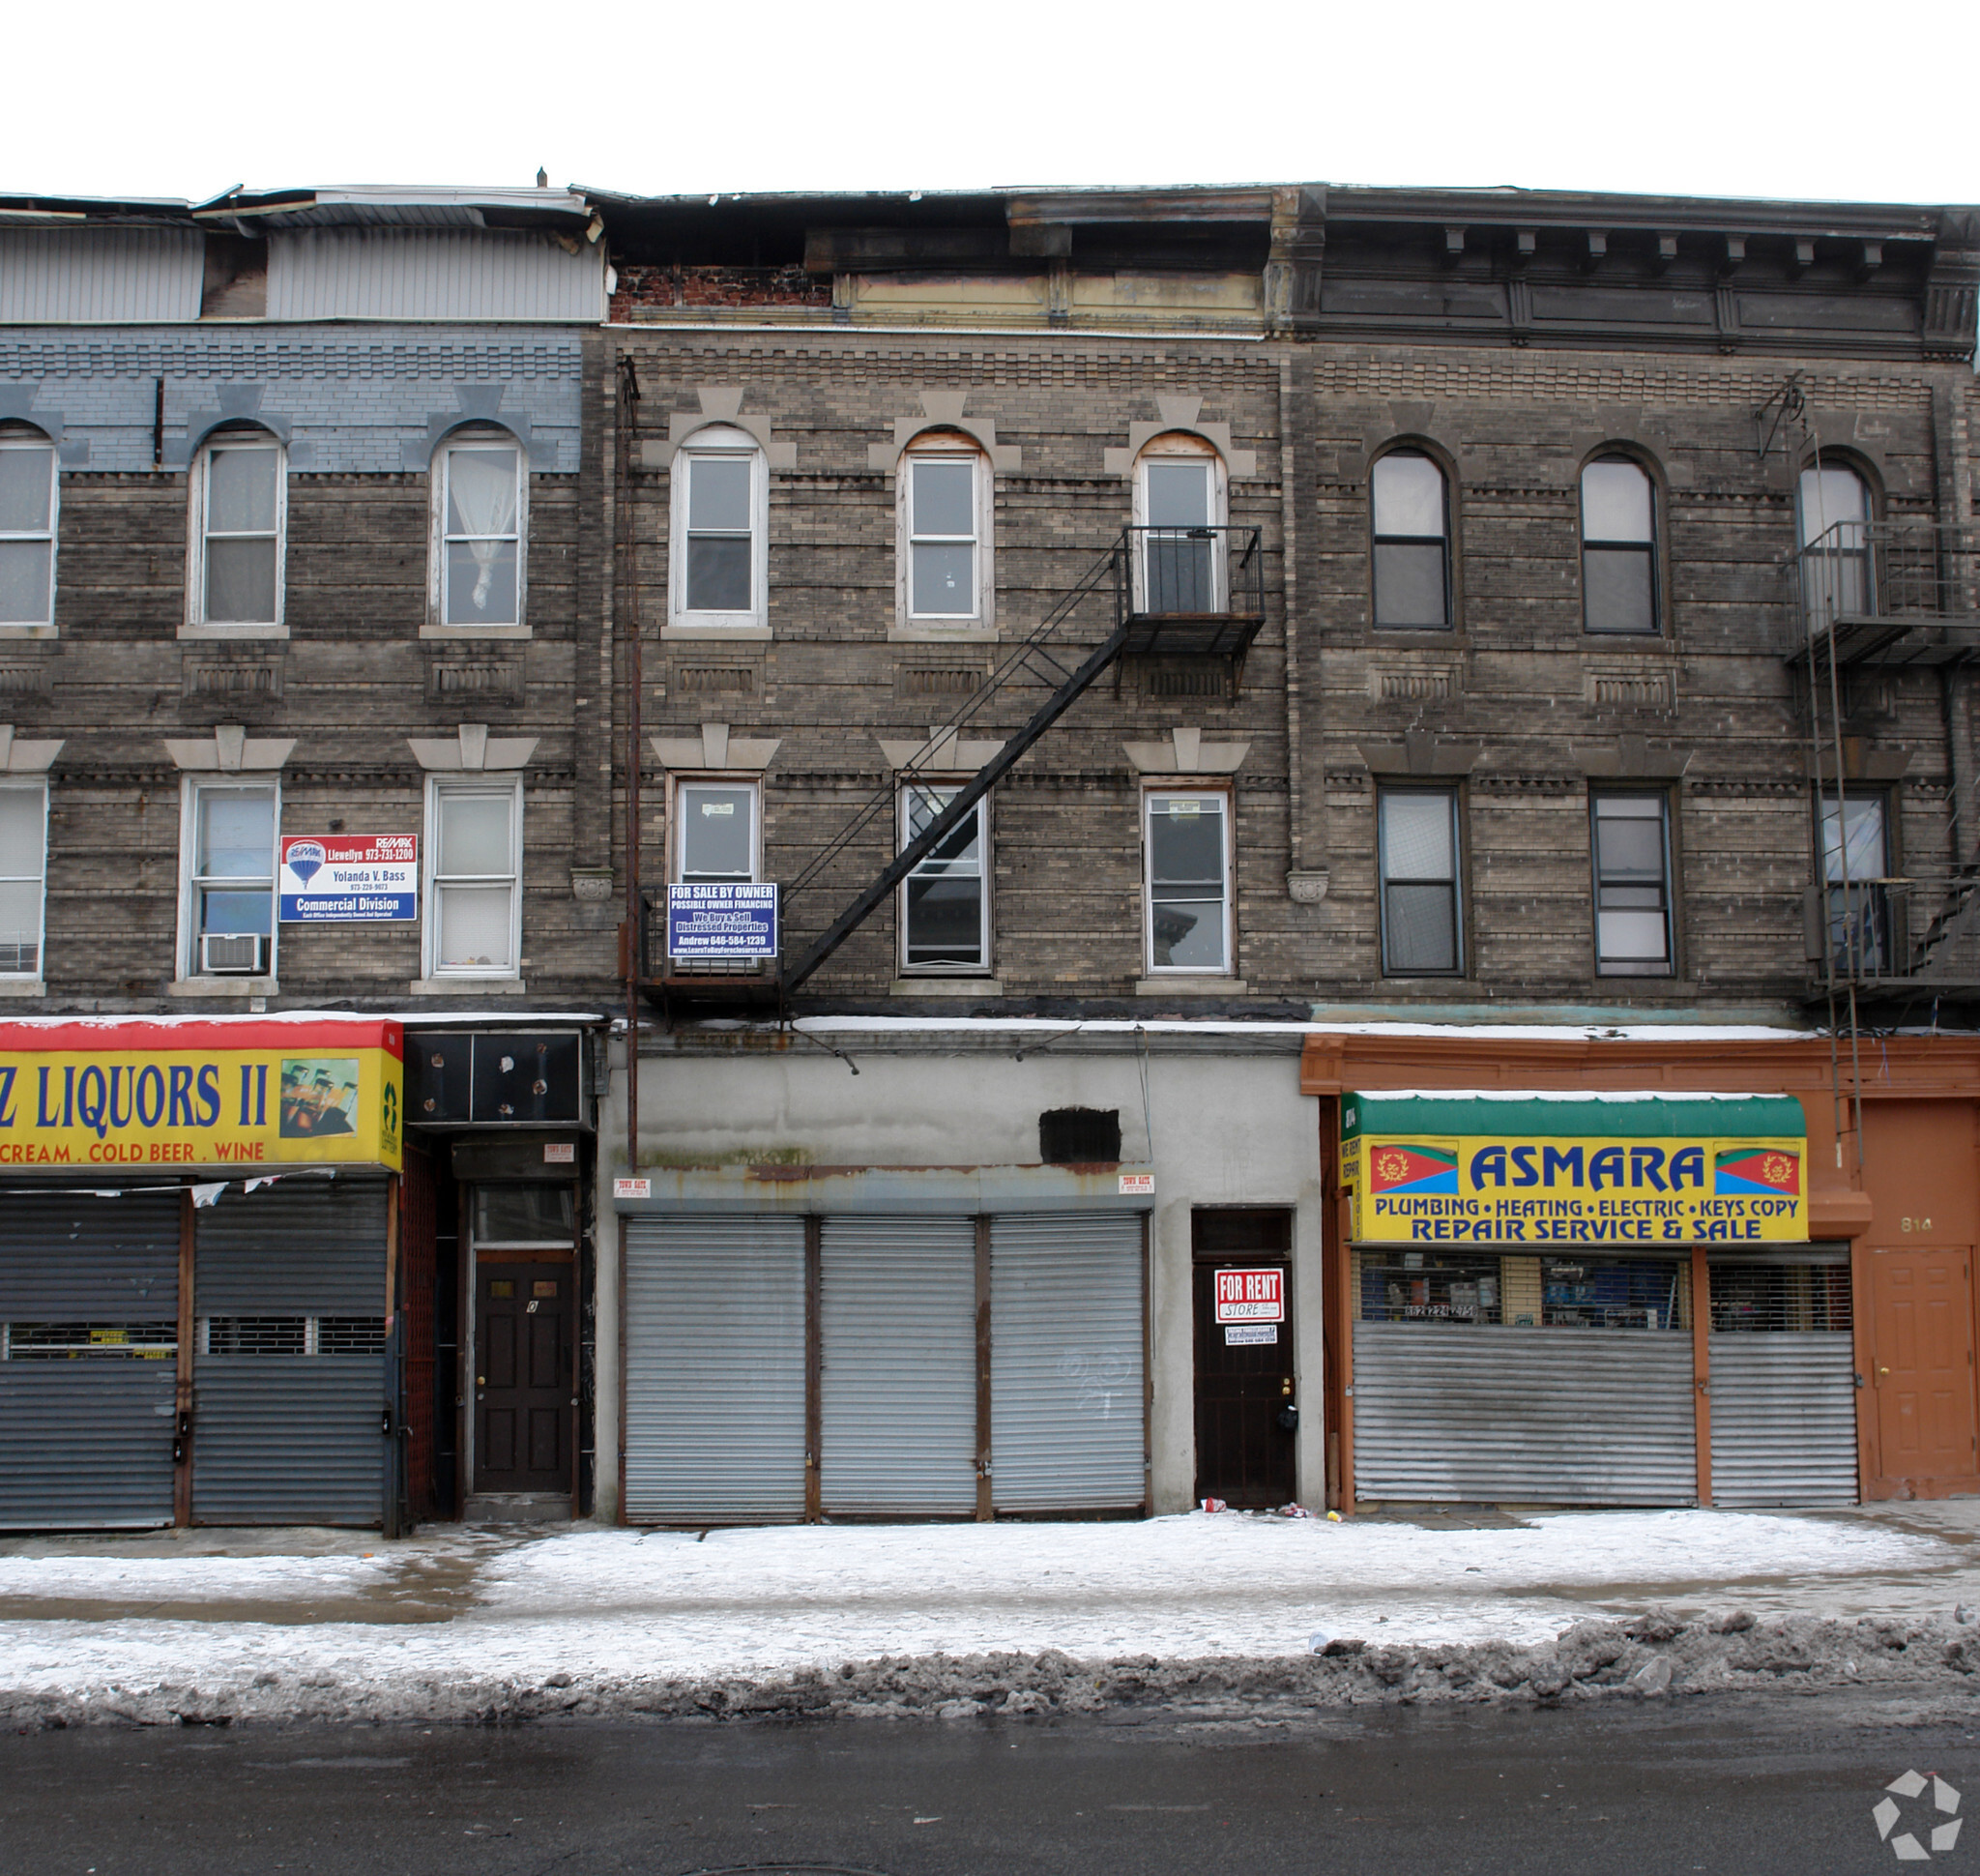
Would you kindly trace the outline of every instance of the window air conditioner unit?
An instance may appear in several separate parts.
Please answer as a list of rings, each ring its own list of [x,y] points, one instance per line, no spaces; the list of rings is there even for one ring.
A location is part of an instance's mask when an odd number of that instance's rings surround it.
[[[260,933],[232,934],[203,933],[200,939],[202,975],[265,975],[267,938]]]

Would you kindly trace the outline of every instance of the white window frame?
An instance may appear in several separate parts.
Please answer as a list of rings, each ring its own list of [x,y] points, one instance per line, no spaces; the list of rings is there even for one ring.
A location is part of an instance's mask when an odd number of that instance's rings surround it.
[[[1236,978],[1235,929],[1235,792],[1217,786],[1146,786],[1140,806],[1142,846],[1144,967],[1146,977],[1183,977],[1226,979]],[[1205,800],[1217,799],[1222,829],[1222,961],[1218,966],[1159,964],[1155,962],[1153,848],[1151,822],[1155,802],[1175,799]]]
[[[1597,790],[1590,797],[1590,846],[1594,897],[1595,974],[1602,977],[1671,978],[1676,975],[1676,915],[1672,823],[1673,801],[1666,790],[1618,788]],[[1610,958],[1603,952],[1602,923],[1605,910],[1601,900],[1606,885],[1637,889],[1647,882],[1604,878],[1600,846],[1601,803],[1654,803],[1661,848],[1661,875],[1656,883],[1662,901],[1660,910],[1664,928],[1664,954],[1661,960],[1645,961],[1621,956]],[[1649,815],[1630,815],[1629,819],[1647,820]],[[1618,910],[1639,910],[1646,908],[1613,908]]]
[[[0,783],[0,792],[30,795],[38,799],[41,808],[41,865],[38,875],[0,875],[0,879],[9,884],[20,883],[33,876],[40,889],[37,897],[37,921],[35,930],[36,965],[33,970],[8,969],[0,965],[0,981],[15,985],[40,983],[45,977],[45,938],[48,814],[48,789],[45,778]]]
[[[1211,612],[1221,611],[1229,602],[1228,537],[1221,530],[1229,526],[1228,469],[1221,453],[1210,442],[1190,432],[1173,431],[1154,437],[1144,447],[1135,460],[1131,501],[1131,520],[1137,529],[1149,526],[1148,472],[1150,464],[1191,460],[1208,464],[1210,479],[1209,526],[1220,531],[1212,537],[1211,569]],[[1134,609],[1140,612],[1146,608],[1150,584],[1145,564],[1149,537],[1136,534],[1137,550],[1130,556]]]
[[[522,777],[489,773],[427,777],[422,875],[422,953],[424,978],[429,982],[515,982],[522,976],[522,919],[525,803]],[[510,886],[510,947],[511,961],[508,966],[443,967],[440,960],[441,896],[445,884],[499,884],[506,879]],[[505,874],[464,875],[445,880],[440,873],[442,804],[449,797],[508,794],[512,800],[510,870]]]
[[[918,639],[987,633],[995,630],[995,485],[993,465],[978,445],[960,434],[926,431],[910,442],[898,460],[896,476],[896,632]],[[975,590],[973,609],[968,613],[918,614],[913,611],[913,554],[918,541],[951,544],[965,539],[957,536],[917,536],[914,531],[913,482],[916,462],[928,460],[968,462],[973,468],[973,492]]]
[[[670,527],[668,564],[669,634],[679,636],[768,636],[768,466],[765,453],[755,439],[734,425],[714,425],[700,429],[676,451],[670,468]],[[741,611],[688,610],[686,606],[689,492],[694,461],[709,458],[746,458],[750,466],[750,607]]]
[[[449,638],[520,638],[529,637],[528,576],[530,468],[527,450],[514,433],[496,425],[465,427],[449,434],[435,451],[429,474],[430,491],[428,621],[422,636]],[[483,449],[506,446],[515,452],[517,475],[516,510],[512,532],[516,542],[516,619],[508,623],[449,623],[447,618],[448,544],[451,540],[473,538],[450,535],[446,528],[451,456],[460,449]]]
[[[189,477],[189,540],[186,623],[181,635],[216,638],[286,638],[287,451],[281,440],[269,430],[248,429],[215,432],[204,439],[194,456]],[[272,451],[277,461],[274,621],[208,622],[206,618],[206,565],[208,487],[212,458],[218,451],[248,449]]]
[[[975,806],[979,897],[978,961],[972,962],[910,962],[909,885],[921,871],[917,865],[897,888],[897,950],[899,974],[904,977],[987,978],[994,975],[992,950],[994,925],[991,905],[993,868],[989,796],[982,797]],[[911,838],[910,799],[915,793],[944,797],[944,806],[959,792],[968,778],[921,778],[897,788],[897,852],[905,848]]]
[[[224,778],[209,775],[183,777],[179,865],[180,894],[176,981],[212,986],[220,993],[264,994],[278,979],[279,911],[279,859],[282,808],[279,772],[268,771]],[[199,877],[195,874],[198,830],[198,802],[203,794],[272,792],[273,799],[268,882],[270,908],[269,945],[266,974],[208,976],[200,969]]]
[[[1464,804],[1458,787],[1424,783],[1378,784],[1376,803],[1377,879],[1380,956],[1383,977],[1402,979],[1423,977],[1461,979],[1469,974],[1467,920],[1467,854]],[[1447,886],[1450,893],[1454,962],[1448,967],[1411,968],[1392,963],[1389,933],[1389,892],[1395,886]],[[1417,796],[1440,799],[1445,806],[1451,839],[1451,872],[1447,881],[1434,876],[1391,875],[1383,803],[1391,796]]]
[[[738,880],[739,885],[763,883],[763,809],[761,777],[750,773],[707,772],[670,775],[668,863],[667,880],[673,885],[684,882],[685,836],[685,797],[696,788],[719,788],[743,792],[748,799],[750,815],[750,870],[747,880]]]
[[[47,542],[49,549],[48,603],[45,618],[30,620],[0,620],[0,637],[53,636],[58,577],[61,478],[59,453],[52,438],[41,431],[23,427],[0,431],[0,451],[45,451],[49,460],[49,488],[48,518],[45,530],[0,532],[0,542]]]

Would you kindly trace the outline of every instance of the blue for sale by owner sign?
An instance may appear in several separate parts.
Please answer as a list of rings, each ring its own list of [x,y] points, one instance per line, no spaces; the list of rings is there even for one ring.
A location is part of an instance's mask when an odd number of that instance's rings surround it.
[[[775,957],[777,951],[777,886],[761,884],[675,884],[668,887],[667,917],[667,954],[674,958],[733,959]]]

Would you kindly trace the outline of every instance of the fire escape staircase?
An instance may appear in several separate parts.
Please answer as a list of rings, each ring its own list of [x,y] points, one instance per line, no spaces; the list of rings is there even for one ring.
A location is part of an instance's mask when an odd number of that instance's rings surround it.
[[[1189,658],[1240,661],[1265,622],[1263,531],[1248,527],[1137,528],[1125,528],[1031,631],[1008,649],[982,684],[939,724],[906,768],[893,772],[781,889],[780,920],[787,930],[790,905],[820,887],[842,858],[879,828],[891,828],[899,790],[949,770],[944,762],[963,732],[985,732],[1012,699],[1042,687],[1047,693],[974,776],[958,786],[945,778],[939,785],[948,797],[941,812],[898,851],[817,935],[775,970],[695,972],[682,969],[664,957],[666,889],[642,894],[641,992],[662,1005],[776,1004],[780,1009],[952,834],[998,783],[1108,670],[1124,658]],[[1112,594],[1112,625],[1096,644],[1079,631],[1097,601]]]

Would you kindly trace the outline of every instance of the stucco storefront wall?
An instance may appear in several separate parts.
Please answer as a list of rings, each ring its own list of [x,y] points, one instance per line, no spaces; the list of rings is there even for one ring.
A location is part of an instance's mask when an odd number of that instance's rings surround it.
[[[1154,1171],[1150,1217],[1150,1504],[1157,1513],[1188,1509],[1195,1484],[1191,1277],[1191,1214],[1196,1207],[1285,1207],[1295,1212],[1293,1291],[1299,1394],[1315,1403],[1296,1436],[1299,1501],[1317,1506],[1325,1487],[1320,1422],[1323,1228],[1318,1103],[1300,1094],[1297,1034],[1215,1046],[1200,1037],[1179,1044],[1158,1034],[1073,1036],[1050,1027],[1011,1033],[922,1036],[830,1034],[851,1064],[807,1041],[717,1048],[695,1037],[640,1061],[640,1173],[653,1178],[655,1210],[670,1192],[690,1194],[700,1210],[855,1212],[881,1187],[911,1193],[919,1179],[947,1194],[933,1210],[955,1208],[956,1175],[974,1170],[999,1209],[1048,1208],[1074,1182],[1063,1169],[1039,1167],[1039,1114],[1065,1106],[1118,1110],[1123,1166]],[[612,1234],[601,1233],[598,1301],[598,1515],[620,1517],[622,1298]],[[610,1098],[600,1117],[599,1217],[615,1216],[614,1178],[626,1172],[624,1047],[615,1043]]]

